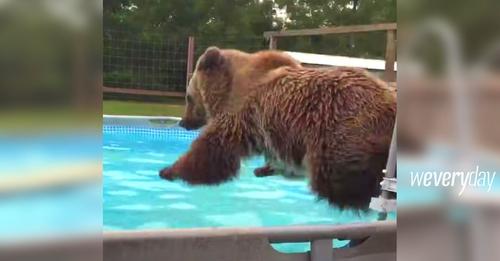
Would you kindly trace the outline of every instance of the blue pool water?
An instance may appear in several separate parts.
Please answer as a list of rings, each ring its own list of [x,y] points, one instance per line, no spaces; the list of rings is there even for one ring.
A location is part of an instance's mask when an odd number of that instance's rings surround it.
[[[172,183],[159,178],[158,171],[165,166],[171,164],[188,149],[191,142],[199,132],[189,132],[179,128],[157,129],[150,129],[130,127],[121,127],[108,125],[104,127],[103,141],[104,188],[103,192],[104,230],[123,230],[173,228],[218,227],[238,227],[328,224],[339,224],[376,221],[377,213],[371,212],[362,215],[346,211],[342,212],[331,207],[324,201],[318,201],[310,191],[306,180],[291,180],[278,176],[259,178],[253,176],[253,169],[262,165],[263,159],[259,157],[242,162],[239,178],[218,186],[190,186],[180,181]]]

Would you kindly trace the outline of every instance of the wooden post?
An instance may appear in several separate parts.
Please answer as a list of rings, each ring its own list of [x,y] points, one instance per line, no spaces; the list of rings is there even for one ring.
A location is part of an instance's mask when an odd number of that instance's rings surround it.
[[[392,82],[396,81],[396,73],[394,69],[394,65],[396,58],[396,41],[395,37],[396,35],[396,31],[394,30],[387,30],[386,50],[385,57],[385,73],[384,77],[386,81],[391,82]]]
[[[277,49],[277,37],[271,36],[269,38],[269,49],[273,50]]]
[[[193,36],[189,36],[188,39],[187,61],[186,64],[187,64],[186,79],[186,89],[189,84],[189,81],[193,73],[194,57],[195,39]]]

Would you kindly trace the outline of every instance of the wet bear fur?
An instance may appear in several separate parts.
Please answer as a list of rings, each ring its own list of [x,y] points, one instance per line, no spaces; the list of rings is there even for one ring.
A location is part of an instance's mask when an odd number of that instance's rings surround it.
[[[396,115],[396,95],[394,90],[390,88],[383,82],[361,69],[344,68],[332,69],[316,69],[281,67],[270,72],[262,82],[250,92],[243,105],[238,111],[220,113],[210,121],[202,133],[192,144],[190,150],[172,165],[160,171],[160,176],[168,180],[181,179],[191,184],[206,184],[213,185],[228,181],[237,176],[241,159],[258,154],[270,154],[289,165],[306,172],[313,192],[336,207],[361,210],[368,209],[371,198],[379,193],[379,183],[383,176],[382,171],[385,167]],[[214,48],[198,65],[199,73],[213,82],[220,83],[214,88],[226,88],[230,80],[230,67],[218,49]]]

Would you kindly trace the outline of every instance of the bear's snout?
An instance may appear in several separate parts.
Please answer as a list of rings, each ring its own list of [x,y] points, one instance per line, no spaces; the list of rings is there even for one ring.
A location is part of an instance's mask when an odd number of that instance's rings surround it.
[[[205,121],[199,120],[199,121],[183,119],[182,120],[178,122],[179,126],[187,130],[195,130],[201,128],[205,123]]]
[[[180,127],[186,128],[185,125],[185,121],[184,120],[180,120],[182,121],[178,121],[180,122],[178,123]]]

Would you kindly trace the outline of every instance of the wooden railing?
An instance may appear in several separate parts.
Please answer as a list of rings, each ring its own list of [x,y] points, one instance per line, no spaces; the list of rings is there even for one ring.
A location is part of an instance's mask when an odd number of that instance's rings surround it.
[[[140,88],[127,88],[109,87],[103,86],[102,90],[105,93],[127,94],[132,95],[158,96],[169,97],[178,97],[180,98],[185,96],[184,92],[165,91],[157,90],[148,90]]]
[[[323,35],[330,34],[343,34],[358,33],[380,31],[386,31],[385,69],[384,77],[386,81],[393,82],[396,80],[396,73],[394,69],[394,65],[396,60],[396,39],[397,23],[381,23],[383,24],[360,25],[329,27],[309,29],[303,29],[279,31],[268,31],[263,34],[269,41],[269,49],[277,49],[278,39],[282,37],[303,36]]]

